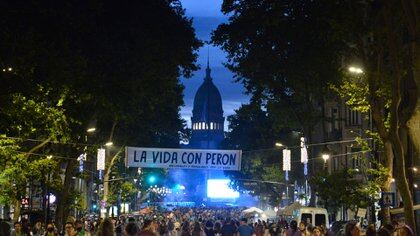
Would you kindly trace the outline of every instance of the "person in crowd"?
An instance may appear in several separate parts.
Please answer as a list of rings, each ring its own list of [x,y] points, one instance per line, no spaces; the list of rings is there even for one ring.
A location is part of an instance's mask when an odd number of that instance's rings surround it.
[[[59,235],[56,232],[56,231],[55,227],[53,223],[49,223],[47,224],[46,233],[45,231],[44,236],[54,236]]]
[[[174,223],[175,230],[175,234],[172,236],[181,236],[181,231],[182,233],[181,228],[181,223],[177,221]]]
[[[222,226],[221,231],[221,235],[224,236],[234,236],[234,235],[237,231],[236,227],[233,222],[230,218],[227,218],[224,225]]]
[[[259,220],[254,224],[254,228],[256,236],[264,236],[264,227],[260,220]]]
[[[404,224],[400,224],[395,228],[394,235],[397,236],[414,236],[414,232],[413,231],[407,224],[403,223]]]
[[[74,222],[67,222],[65,225],[65,236],[76,236],[77,234],[77,232],[73,223]]]
[[[279,222],[278,223],[274,222],[272,222],[269,226],[269,232],[270,236],[277,236],[281,235],[281,228]]]
[[[175,236],[174,233],[175,227],[174,223],[172,219],[168,219],[167,228],[168,226],[168,236]]]
[[[205,231],[206,236],[215,236],[215,234],[214,225],[212,220],[208,220],[205,224],[204,233]]]
[[[203,233],[205,232],[201,229],[201,227],[200,223],[196,221],[193,226],[193,229],[191,235],[194,236],[207,236]]]
[[[105,218],[101,223],[99,226],[97,236],[114,236],[114,225],[111,219],[107,218]]]
[[[284,235],[287,236],[302,236],[302,233],[298,230],[297,221],[293,220],[290,223],[290,227],[286,230]]]
[[[136,223],[132,222],[129,222],[125,227],[124,232],[124,236],[136,236],[139,231],[139,228]]]
[[[357,226],[357,222],[353,221],[349,222],[348,222],[345,227],[345,235],[348,236],[360,236],[360,229],[358,225]]]
[[[116,236],[122,236],[123,232],[124,225],[122,219],[121,221],[120,219],[116,221],[115,224],[115,230]]]
[[[238,230],[239,236],[252,236],[254,232],[253,233],[253,229],[247,224],[247,218],[242,218],[240,222],[240,227],[239,225]]]
[[[32,231],[32,235],[35,236],[41,236],[45,233],[43,228],[42,225],[41,221],[37,221],[34,226]]]
[[[166,223],[165,220],[161,220],[159,223],[158,227],[158,231],[160,236],[167,236],[168,232],[168,228]]]
[[[23,236],[24,235],[31,236],[32,234],[31,226],[28,219],[22,219],[21,223],[22,229]]]
[[[322,231],[321,227],[317,226],[313,228],[312,234],[305,234],[305,235],[320,236],[324,235],[322,232]],[[309,233],[307,232],[305,231],[305,233]]]
[[[221,234],[221,230],[222,226],[220,221],[216,221],[218,222],[215,222],[214,227],[215,236],[220,236]]]
[[[376,236],[377,234],[375,227],[375,225],[373,224],[369,224],[366,230],[366,236]]]
[[[24,236],[23,229],[22,231],[22,226],[20,222],[15,222],[14,225],[14,230],[12,232],[12,236]]]
[[[299,227],[298,228],[301,233],[303,236],[307,236],[311,235],[310,232],[308,232],[306,223],[303,221],[302,220],[299,224]]]
[[[377,235],[380,236],[392,236],[394,233],[394,226],[391,224],[386,224],[382,226],[379,230]]]
[[[191,233],[190,226],[189,222],[185,220],[182,224],[181,235],[182,236],[191,236]]]
[[[74,224],[75,224],[75,228],[77,232],[77,234],[75,235],[80,236],[86,236],[86,233],[84,228],[84,224],[82,220],[76,220]]]
[[[263,235],[265,236],[269,236],[269,229],[268,225],[266,221],[262,221],[263,229],[263,233],[264,231]]]

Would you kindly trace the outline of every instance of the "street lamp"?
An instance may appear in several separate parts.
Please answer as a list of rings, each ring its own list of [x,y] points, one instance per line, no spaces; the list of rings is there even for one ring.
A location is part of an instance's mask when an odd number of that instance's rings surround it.
[[[362,74],[364,72],[360,67],[350,66],[348,69],[349,72],[351,73],[358,74]]]
[[[92,133],[96,131],[96,128],[94,127],[90,127],[92,128],[88,128],[86,131],[89,133]]]
[[[113,145],[113,142],[111,141],[107,141],[109,142],[105,143],[105,146],[109,147]]]
[[[322,154],[322,157],[324,161],[325,164],[330,157],[330,155],[328,154]]]
[[[285,146],[281,143],[277,142],[275,144],[276,147],[283,147]]]

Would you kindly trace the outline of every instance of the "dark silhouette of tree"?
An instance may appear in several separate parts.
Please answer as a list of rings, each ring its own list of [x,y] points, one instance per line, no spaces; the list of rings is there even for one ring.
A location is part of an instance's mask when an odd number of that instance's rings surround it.
[[[191,19],[187,19],[178,0],[153,0],[124,2],[108,1],[65,1],[65,2],[29,1],[22,3],[14,1],[1,1],[0,6],[2,13],[0,20],[0,66],[4,68],[13,67],[12,73],[0,71],[1,97],[0,104],[4,104],[11,95],[16,94],[41,100],[39,89],[42,88],[42,101],[48,104],[58,104],[63,110],[69,126],[67,133],[58,135],[74,142],[85,142],[86,128],[94,123],[97,131],[88,141],[92,143],[102,144],[110,140],[117,146],[140,145],[178,147],[179,132],[184,126],[179,114],[179,108],[183,104],[182,95],[183,88],[179,81],[181,75],[188,77],[197,68],[195,61],[197,57],[196,51],[202,43],[196,38]],[[62,160],[65,170],[64,186],[70,186],[57,194],[57,208],[56,221],[61,224],[68,213],[68,205],[71,187],[77,164],[75,160]],[[43,151],[76,158],[84,149],[84,146],[45,145]],[[42,137],[35,133],[28,138],[48,139],[48,134]],[[1,127],[8,127],[8,120],[2,120]],[[110,150],[109,156],[115,155],[116,150]],[[16,132],[6,134],[20,136]]]

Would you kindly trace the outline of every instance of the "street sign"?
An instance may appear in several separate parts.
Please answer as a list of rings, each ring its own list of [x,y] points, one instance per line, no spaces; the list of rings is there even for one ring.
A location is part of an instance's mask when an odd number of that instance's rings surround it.
[[[383,206],[389,207],[391,206],[395,206],[395,193],[393,192],[382,192],[381,202]]]

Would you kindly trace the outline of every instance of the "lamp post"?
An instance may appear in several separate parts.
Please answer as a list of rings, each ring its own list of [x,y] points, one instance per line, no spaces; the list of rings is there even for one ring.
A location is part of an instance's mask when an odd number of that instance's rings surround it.
[[[287,205],[289,202],[289,178],[288,173],[291,169],[291,152],[289,148],[283,144],[279,142],[276,142],[275,145],[278,148],[282,148],[283,150],[283,171],[285,171],[286,189],[286,195]]]
[[[324,161],[324,170],[328,172],[328,167],[327,162],[330,158],[331,152],[329,148],[328,148],[326,144],[322,150],[321,155],[321,156]]]
[[[327,161],[330,157],[330,155],[325,153],[323,155],[322,153],[322,158],[324,161],[324,169],[327,170],[328,170]]]
[[[91,206],[94,193],[93,186],[93,178],[94,180],[93,174],[94,166],[91,166],[94,164],[89,164],[88,166],[90,167],[92,171],[90,171],[90,181],[88,184],[86,181],[87,192],[90,194],[85,196],[85,202],[86,202],[89,209],[89,212],[92,212],[92,206]],[[84,148],[84,159],[80,159],[80,166],[81,164],[80,170],[81,172],[85,170],[84,166],[83,165],[83,161],[87,161],[88,141],[89,135],[93,135],[96,131],[96,127],[92,126],[91,126],[86,129],[85,138],[85,142],[86,144]],[[82,179],[79,180],[80,188],[82,187]],[[93,159],[93,155],[92,158],[90,159]]]
[[[110,171],[109,168],[111,168],[110,164],[108,163],[108,169],[104,167],[104,181],[103,187],[104,185],[103,199],[103,203],[105,206],[105,212],[104,210],[105,215],[101,213],[102,217],[105,217],[108,211],[107,210],[107,206],[106,206],[108,198],[109,190],[109,175]],[[113,142],[112,141],[108,141],[105,145],[107,147],[105,157],[105,167],[107,162],[106,160],[109,155],[109,148],[113,146]]]

